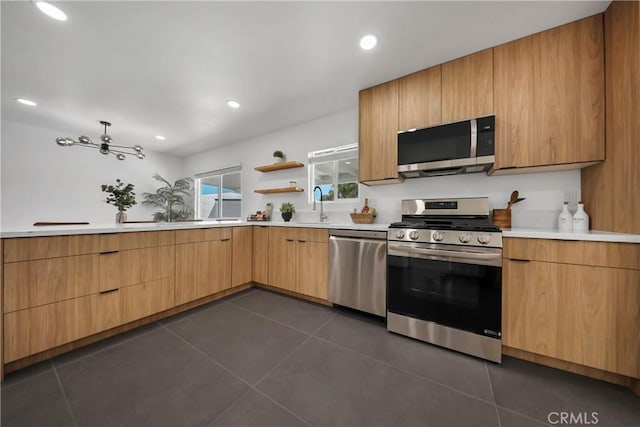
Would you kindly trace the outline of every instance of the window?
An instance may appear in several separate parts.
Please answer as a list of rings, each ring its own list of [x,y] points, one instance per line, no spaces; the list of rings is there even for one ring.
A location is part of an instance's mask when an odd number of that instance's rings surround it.
[[[309,182],[310,186],[309,201],[320,200],[320,191],[313,191],[316,185],[322,189],[322,201],[335,201],[351,199],[358,199],[358,144],[351,144],[312,152],[308,154],[309,170]]]
[[[240,166],[233,167],[195,175],[196,205],[195,210],[197,219],[238,218],[242,216],[241,170],[241,169]]]

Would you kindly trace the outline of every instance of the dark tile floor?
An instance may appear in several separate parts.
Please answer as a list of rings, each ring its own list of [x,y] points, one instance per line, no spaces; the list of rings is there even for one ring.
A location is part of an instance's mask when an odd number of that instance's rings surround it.
[[[559,422],[561,412],[571,413],[586,425],[613,426],[640,426],[640,399],[625,388],[506,357],[500,366],[386,332],[382,322],[261,290],[254,289],[95,344],[7,376],[1,388],[1,426],[305,426],[542,426]]]

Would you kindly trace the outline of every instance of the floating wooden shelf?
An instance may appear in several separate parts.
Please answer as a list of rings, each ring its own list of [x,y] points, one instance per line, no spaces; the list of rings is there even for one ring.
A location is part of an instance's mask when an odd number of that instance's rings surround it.
[[[303,192],[304,190],[303,188],[291,187],[285,187],[281,188],[277,188],[265,189],[255,190],[256,193],[265,194],[281,193],[296,192]]]
[[[255,167],[255,170],[262,172],[270,172],[280,170],[304,167],[303,163],[295,161],[288,161],[290,162],[276,163],[268,165],[260,166]]]

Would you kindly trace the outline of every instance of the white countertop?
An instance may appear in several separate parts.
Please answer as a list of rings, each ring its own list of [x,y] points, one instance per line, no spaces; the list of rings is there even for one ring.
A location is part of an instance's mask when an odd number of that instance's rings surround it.
[[[158,223],[120,224],[109,224],[87,225],[26,227],[18,229],[2,230],[0,237],[5,238],[90,234],[148,231],[176,230],[220,227],[257,226],[295,227],[312,228],[342,229],[386,231],[389,225],[388,223],[361,224],[349,223],[292,222],[270,221],[260,222],[232,221],[203,221],[201,222]],[[591,230],[587,232],[561,232],[557,230],[533,229],[519,228],[517,229],[503,229],[503,237],[548,239],[582,241],[616,242],[623,243],[633,243],[640,244],[640,235]]]
[[[557,230],[531,229],[519,228],[517,229],[503,229],[503,237],[525,238],[548,239],[563,240],[586,241],[608,242],[627,243],[633,243],[640,244],[640,235],[591,230],[586,232],[562,232]]]
[[[175,230],[222,227],[251,226],[255,225],[314,228],[330,228],[363,230],[386,231],[389,225],[388,223],[361,224],[345,223],[294,222],[273,222],[269,221],[261,222],[231,221],[198,221],[200,222],[155,223],[76,225],[60,226],[35,226],[5,230],[0,231],[0,238],[32,237],[66,235],[96,234],[130,232]]]

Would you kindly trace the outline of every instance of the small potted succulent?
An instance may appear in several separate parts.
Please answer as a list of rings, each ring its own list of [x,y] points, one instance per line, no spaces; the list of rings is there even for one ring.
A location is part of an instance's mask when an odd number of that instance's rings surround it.
[[[274,163],[280,163],[284,162],[284,157],[285,157],[283,152],[279,150],[277,150],[273,152],[273,159]]]
[[[280,210],[282,217],[285,222],[289,222],[295,212],[295,209],[292,203],[288,202],[286,202],[281,204]]]
[[[107,204],[111,204],[117,207],[118,211],[116,215],[116,222],[119,223],[125,222],[127,218],[125,211],[129,208],[137,203],[135,200],[134,185],[130,183],[125,185],[120,179],[116,179],[116,185],[101,185],[102,191],[108,193],[109,195],[105,201]]]

